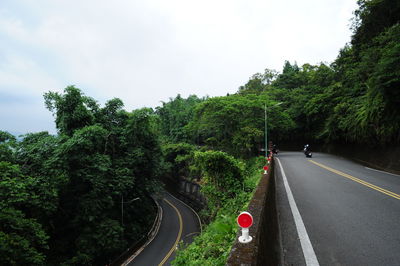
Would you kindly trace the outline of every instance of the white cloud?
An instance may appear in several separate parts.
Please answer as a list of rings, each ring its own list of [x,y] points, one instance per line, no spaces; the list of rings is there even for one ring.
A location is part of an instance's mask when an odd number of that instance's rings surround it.
[[[212,96],[235,92],[253,74],[268,68],[280,70],[285,60],[296,61],[300,64],[334,60],[340,48],[350,40],[349,21],[356,6],[355,1],[341,0],[290,0],[276,1],[254,0],[250,1],[238,0],[206,0],[200,1],[178,0],[118,1],[90,0],[83,1],[22,0],[3,5],[0,11],[0,58],[4,58],[0,67],[0,91],[14,88],[41,96],[43,91],[61,89],[72,83],[80,87],[89,95],[101,101],[117,97],[121,98],[126,104],[127,109],[158,105],[161,100],[165,101],[179,93],[185,96],[192,94]]]
[[[5,56],[0,64],[0,91],[6,92],[11,90],[12,92],[20,95],[35,96],[39,93],[45,92],[49,89],[57,90],[60,84],[55,77],[51,77],[46,71],[46,69],[42,69],[40,65],[28,58],[27,58],[11,52]]]

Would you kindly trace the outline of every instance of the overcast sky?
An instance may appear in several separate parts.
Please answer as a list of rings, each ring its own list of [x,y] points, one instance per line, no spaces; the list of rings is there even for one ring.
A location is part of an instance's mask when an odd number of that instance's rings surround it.
[[[326,62],[331,63],[337,56],[340,48],[350,41],[350,20],[356,7],[356,0],[224,0],[113,0],[0,0],[0,129],[16,133],[35,132],[45,130],[55,133],[54,119],[44,105],[43,93],[49,91],[62,91],[67,85],[75,85],[102,104],[106,101],[115,97],[122,98],[127,111],[143,107],[154,107],[178,94],[186,97],[191,94],[217,96],[233,93],[254,74],[267,68],[281,71],[285,60],[298,64]]]

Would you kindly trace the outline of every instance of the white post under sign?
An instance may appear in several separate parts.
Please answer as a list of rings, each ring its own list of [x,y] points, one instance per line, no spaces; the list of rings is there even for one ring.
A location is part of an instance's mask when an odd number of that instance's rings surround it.
[[[253,218],[251,214],[247,212],[243,212],[238,216],[237,221],[238,225],[242,228],[242,234],[238,239],[240,243],[248,243],[252,241],[252,237],[249,234],[249,227],[251,227],[253,223]]]
[[[268,174],[268,171],[269,167],[267,165],[263,167],[264,171],[264,174]]]

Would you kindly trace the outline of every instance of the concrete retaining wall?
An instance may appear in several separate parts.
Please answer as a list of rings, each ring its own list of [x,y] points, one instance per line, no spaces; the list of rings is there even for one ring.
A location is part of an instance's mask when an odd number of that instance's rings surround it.
[[[178,183],[179,185],[178,193],[185,197],[185,202],[187,202],[191,206],[198,210],[203,208],[205,207],[207,203],[206,198],[202,195],[200,191],[201,187],[200,185],[194,182],[183,179],[179,179]]]
[[[345,157],[353,160],[370,167],[390,172],[397,174],[400,174],[400,146],[378,147],[373,148],[366,146],[359,145],[341,144],[329,144],[321,147],[320,149],[321,151]]]
[[[278,239],[278,225],[276,212],[274,168],[274,162],[272,159],[268,174],[263,174],[254,194],[249,204],[247,211],[253,215],[253,226],[249,228],[249,233],[253,238],[252,242],[245,244],[240,243],[237,239],[241,234],[241,229],[238,230],[237,237],[228,258],[227,265],[238,265],[242,266],[255,265],[279,265],[280,251]]]

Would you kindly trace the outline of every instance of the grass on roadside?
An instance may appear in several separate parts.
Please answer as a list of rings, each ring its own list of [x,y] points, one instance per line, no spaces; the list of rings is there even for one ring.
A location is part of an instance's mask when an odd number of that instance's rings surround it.
[[[261,169],[265,162],[264,157],[258,157],[246,161],[245,176],[242,190],[238,192],[236,197],[228,200],[218,211],[215,219],[203,228],[202,234],[196,237],[193,243],[185,247],[181,244],[177,252],[175,260],[172,263],[172,265],[225,265],[228,256],[235,239],[238,228],[236,221],[237,215],[242,211],[246,210],[249,202],[261,177]]]

